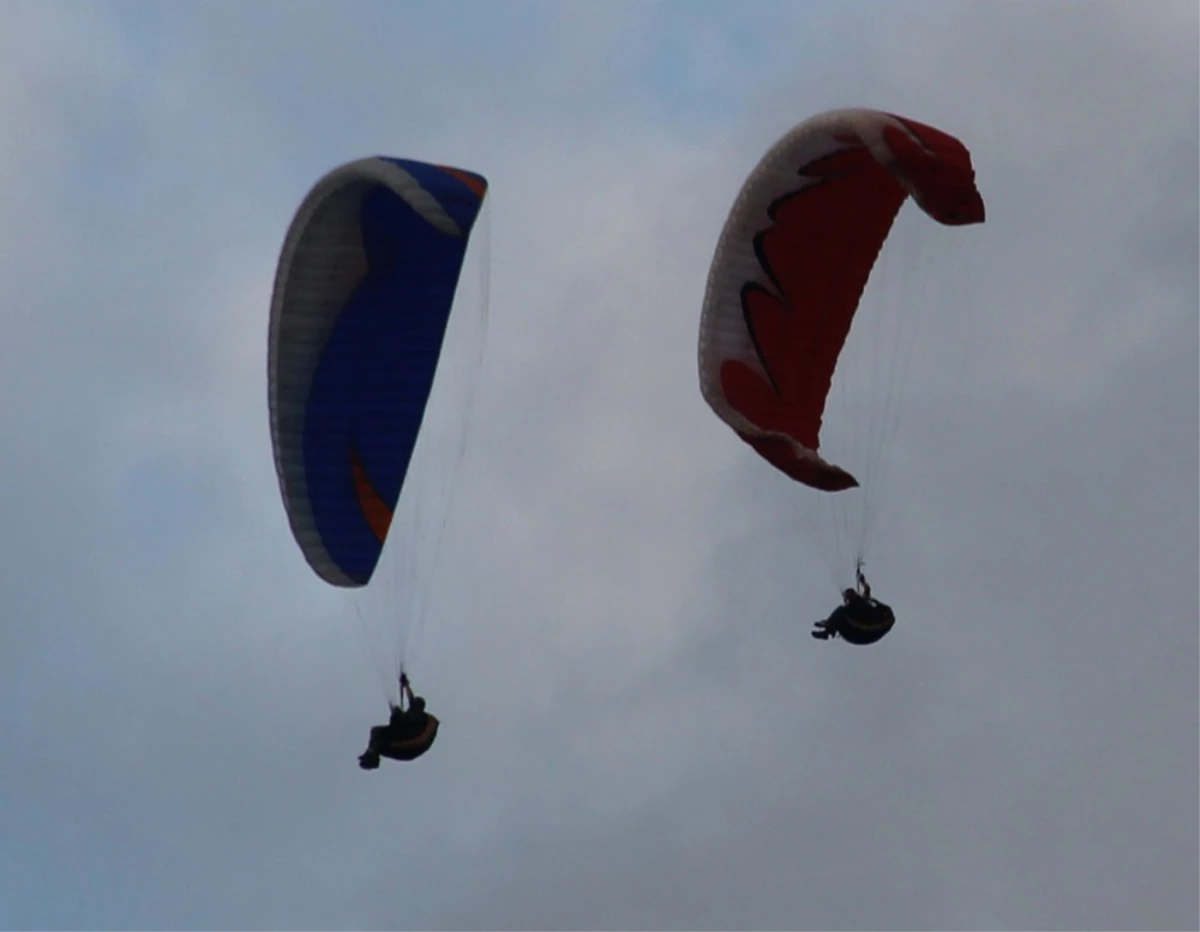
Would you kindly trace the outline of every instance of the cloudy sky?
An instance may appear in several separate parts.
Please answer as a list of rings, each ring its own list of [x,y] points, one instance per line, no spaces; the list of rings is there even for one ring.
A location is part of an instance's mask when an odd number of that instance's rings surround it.
[[[1195,3],[493,3],[15,3],[0,5],[0,708],[0,925],[11,928],[1196,929],[1198,859],[1198,18]],[[888,109],[953,132],[972,148],[989,221],[950,246],[912,217],[917,252],[889,266],[887,307],[925,309],[894,443],[889,515],[871,541],[871,577],[901,619],[888,640],[868,650],[812,641],[806,632],[837,601],[819,503],[758,460],[707,408],[698,391],[694,345],[705,278],[721,223],[745,175],[776,137],[813,112],[850,104]],[[426,503],[453,502],[435,562],[427,533],[408,535],[395,558],[415,580],[359,602],[319,582],[298,554],[280,504],[266,424],[266,317],[278,248],[295,207],[318,176],[341,162],[378,152],[461,165],[489,177],[489,205],[471,248],[463,297],[461,354],[435,410],[450,417],[471,371],[478,387],[454,487],[429,465]],[[417,763],[361,773],[354,760],[385,708],[369,638],[425,604],[413,679],[445,724],[433,751]]]

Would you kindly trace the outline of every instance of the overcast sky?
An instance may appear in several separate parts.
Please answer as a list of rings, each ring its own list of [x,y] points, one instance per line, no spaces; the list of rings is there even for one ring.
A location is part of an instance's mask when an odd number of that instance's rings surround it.
[[[1195,3],[770,3],[64,3],[16,0],[0,6],[0,925],[11,928],[1190,929],[1198,927],[1198,642],[1198,17]],[[480,309],[479,276],[491,271],[477,396],[439,559],[417,584],[429,607],[412,673],[444,728],[425,759],[364,774],[354,760],[386,708],[350,597],[318,581],[295,547],[280,503],[267,430],[265,362],[268,303],[279,247],[293,211],[316,178],[342,161],[379,153],[462,165],[492,183],[460,307]],[[708,266],[724,215],[755,161],[788,127],[827,107],[887,108],[954,133],[972,149],[989,220],[968,236],[970,263],[934,262],[930,276],[958,298],[930,302],[890,459],[901,479],[871,553],[872,581],[901,619],[885,642],[863,650],[807,636],[838,599],[810,493],[773,471],[711,414],[697,388],[696,333]],[[899,263],[896,288],[909,288],[924,265]],[[407,611],[407,590],[375,610]]]

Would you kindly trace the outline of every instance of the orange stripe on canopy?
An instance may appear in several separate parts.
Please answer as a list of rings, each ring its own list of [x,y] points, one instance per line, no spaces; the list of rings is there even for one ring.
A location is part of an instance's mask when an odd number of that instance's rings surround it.
[[[392,511],[375,490],[356,451],[352,446],[351,451],[351,468],[356,496],[365,519],[373,534],[381,543],[385,540],[393,515]]]

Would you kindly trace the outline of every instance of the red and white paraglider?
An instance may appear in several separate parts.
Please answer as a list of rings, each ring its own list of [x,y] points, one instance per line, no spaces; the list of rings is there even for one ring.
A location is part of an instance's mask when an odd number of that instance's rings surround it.
[[[911,197],[930,218],[949,227],[982,223],[985,212],[967,148],[952,135],[913,120],[876,110],[846,109],[822,113],[793,128],[768,151],[743,185],[722,231],[711,267],[699,331],[699,373],[702,394],[715,413],[764,459],[796,481],[826,493],[842,495],[860,485],[859,478],[821,452],[822,426],[831,385],[872,269],[904,201]],[[861,551],[855,569],[861,570]]]

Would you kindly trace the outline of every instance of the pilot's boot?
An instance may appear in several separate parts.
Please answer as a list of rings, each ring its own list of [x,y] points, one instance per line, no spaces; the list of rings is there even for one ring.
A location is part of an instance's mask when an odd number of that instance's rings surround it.
[[[378,769],[380,765],[380,755],[375,751],[370,749],[359,756],[359,764],[361,769],[368,770]]]

